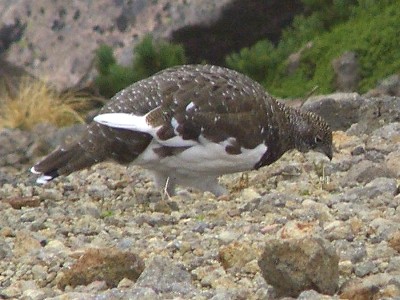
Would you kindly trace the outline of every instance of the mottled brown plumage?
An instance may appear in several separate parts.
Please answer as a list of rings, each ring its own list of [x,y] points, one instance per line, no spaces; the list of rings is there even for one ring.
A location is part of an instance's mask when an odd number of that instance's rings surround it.
[[[131,85],[114,96],[90,125],[83,136],[75,143],[56,150],[32,168],[32,172],[42,174],[39,182],[46,182],[60,175],[65,175],[108,159],[112,159],[124,164],[132,162],[153,171],[156,176],[156,183],[162,186],[168,182],[169,192],[173,193],[175,184],[189,185],[205,190],[209,190],[218,195],[225,192],[216,182],[218,175],[258,168],[272,163],[278,159],[287,151],[295,148],[301,151],[316,150],[332,158],[332,134],[328,125],[319,116],[287,107],[266,93],[260,85],[246,76],[225,68],[207,65],[187,65],[164,70],[151,77]]]

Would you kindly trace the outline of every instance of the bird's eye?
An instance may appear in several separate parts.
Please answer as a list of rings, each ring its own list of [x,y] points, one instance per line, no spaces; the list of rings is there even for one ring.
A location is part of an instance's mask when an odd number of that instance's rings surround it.
[[[322,143],[322,138],[320,136],[316,136],[315,139],[315,143],[318,144]]]

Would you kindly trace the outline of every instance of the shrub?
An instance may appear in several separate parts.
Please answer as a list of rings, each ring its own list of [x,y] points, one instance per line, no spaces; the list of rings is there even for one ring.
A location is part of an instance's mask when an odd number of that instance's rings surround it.
[[[273,72],[275,68],[278,61],[276,55],[274,55],[274,47],[270,41],[266,40],[261,40],[253,46],[249,48],[244,48],[238,53],[234,53],[226,57],[226,63],[229,67],[237,70],[248,75],[255,80],[261,83],[267,82],[274,76]]]
[[[186,63],[186,59],[183,46],[162,41],[155,42],[151,36],[147,35],[142,40],[134,49],[134,57],[131,65],[127,66],[123,66],[117,63],[111,47],[104,45],[100,46],[96,52],[96,68],[99,74],[94,81],[99,90],[100,94],[107,97],[111,97],[117,92],[136,81],[146,78],[163,69],[177,65]]]
[[[134,52],[133,67],[136,77],[135,79],[138,80],[149,77],[159,71],[172,66],[181,65],[186,63],[186,59],[183,47],[181,45],[170,43],[163,41],[154,42],[153,38],[149,34],[143,38],[143,39],[135,48]]]
[[[100,94],[104,96],[109,98],[113,96],[116,92],[124,88],[130,84],[135,81],[134,73],[131,67],[125,67],[121,65],[117,64],[111,47],[106,45],[101,45],[96,52],[96,68],[99,74],[95,79],[95,84],[98,88]]]
[[[282,97],[302,97],[316,86],[320,86],[318,92],[327,93],[334,91],[333,81],[334,77],[333,69],[331,65],[332,60],[347,51],[356,51],[359,60],[361,80],[358,92],[364,92],[373,87],[379,79],[400,71],[400,53],[398,49],[400,37],[396,31],[400,17],[399,1],[384,0],[380,1],[366,0],[351,1],[339,0],[303,0],[307,14],[296,16],[290,28],[284,30],[281,41],[275,46],[266,41],[260,41],[251,47],[243,49],[238,53],[232,54],[226,58],[226,64],[230,67],[247,74],[254,79],[262,83],[272,94]],[[290,54],[298,51],[309,41],[313,41],[313,46],[309,49],[304,49],[299,66],[293,74],[287,74],[287,59]]]

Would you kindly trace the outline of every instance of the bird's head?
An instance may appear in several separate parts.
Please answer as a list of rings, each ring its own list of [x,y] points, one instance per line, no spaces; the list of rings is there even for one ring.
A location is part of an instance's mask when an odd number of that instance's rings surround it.
[[[311,150],[323,153],[331,160],[333,155],[332,142],[332,131],[327,123],[319,116],[311,112],[302,112],[298,111],[298,114],[295,121],[295,128],[297,129],[295,133],[295,145],[296,149],[302,152],[307,152]]]

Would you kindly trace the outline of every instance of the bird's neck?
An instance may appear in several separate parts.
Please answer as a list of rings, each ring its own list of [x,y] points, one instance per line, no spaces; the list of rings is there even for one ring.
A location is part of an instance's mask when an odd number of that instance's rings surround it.
[[[280,112],[280,119],[282,123],[279,127],[282,132],[280,132],[280,136],[286,137],[281,140],[281,147],[283,152],[296,148],[297,143],[299,139],[299,132],[297,124],[299,123],[299,120],[302,120],[302,112],[297,109],[288,106],[278,101],[276,101],[278,108]]]
[[[296,123],[298,119],[301,119],[301,112],[300,112],[293,108],[289,107],[278,101],[270,98],[269,100],[269,104],[271,108],[271,119],[268,119],[266,126],[271,129],[265,131],[266,136],[264,137],[266,145],[271,147],[263,156],[254,168],[257,169],[263,166],[271,164],[280,158],[287,151],[297,148],[296,145],[299,133],[296,127]]]
[[[307,113],[300,110],[296,108],[287,107],[288,112],[287,113],[287,118],[288,126],[290,134],[287,135],[291,138],[288,141],[288,146],[292,149],[296,149],[302,152],[304,151],[304,135],[308,133],[309,127]]]

